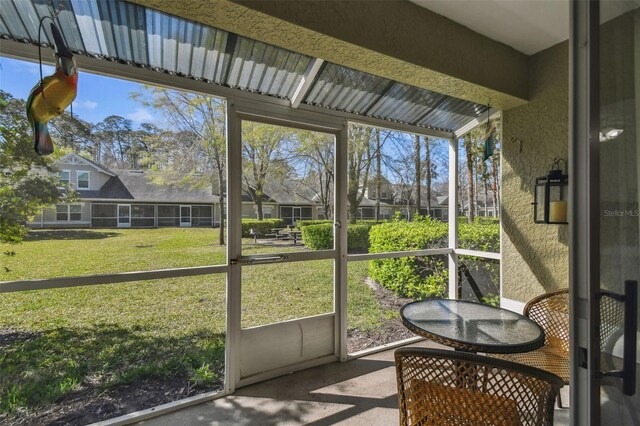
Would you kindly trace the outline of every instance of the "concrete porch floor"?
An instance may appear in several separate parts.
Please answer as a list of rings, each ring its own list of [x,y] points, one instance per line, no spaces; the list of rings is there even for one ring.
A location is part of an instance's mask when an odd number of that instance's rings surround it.
[[[184,409],[139,423],[146,425],[269,425],[393,425],[399,422],[393,349],[345,362],[319,366],[242,388],[233,395]],[[569,409],[555,409],[555,426],[569,425]],[[569,405],[569,392],[566,386],[561,391],[564,405]],[[434,343],[426,341],[408,346],[443,347]]]

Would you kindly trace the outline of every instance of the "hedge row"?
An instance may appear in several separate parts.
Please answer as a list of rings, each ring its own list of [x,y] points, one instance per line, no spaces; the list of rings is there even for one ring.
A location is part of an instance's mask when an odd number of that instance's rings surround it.
[[[304,227],[311,225],[329,224],[333,224],[333,220],[298,220],[296,223],[297,229],[298,227],[301,231]]]
[[[421,298],[437,295],[441,295],[444,291],[448,279],[447,262],[446,256],[409,257],[393,259],[370,260],[369,276],[385,287],[404,297]],[[396,221],[379,225],[370,229],[370,252],[375,253],[393,251],[405,251],[447,247],[447,223],[426,217],[412,222]]]
[[[263,219],[263,220],[243,218],[242,221],[242,237],[251,237],[251,228],[260,235],[270,234],[273,228],[282,228],[284,223],[282,219]]]
[[[319,224],[302,226],[302,237],[306,246],[313,250],[327,250],[333,248],[333,240],[334,228],[333,223],[323,223]],[[369,247],[369,225],[351,224],[347,227],[348,243],[348,252],[366,252]]]
[[[471,224],[467,223],[459,224],[458,233],[458,246],[466,249],[491,252],[500,252],[500,238],[499,221],[489,220],[486,218],[478,218]]]
[[[424,298],[443,295],[447,286],[448,280],[447,257],[443,255],[376,260],[370,262],[369,274],[373,279],[402,296],[416,298]],[[370,232],[370,252],[405,251],[447,247],[448,224],[427,217],[413,222],[397,221],[373,227]],[[471,224],[459,223],[459,246],[469,249],[494,252],[499,251],[499,223],[480,219]]]
[[[302,230],[303,227],[311,225],[325,224],[329,223],[332,224],[334,220],[298,220],[297,223],[297,227]],[[378,221],[370,219],[363,220],[357,220],[355,225],[366,225],[370,227],[382,223],[386,223],[386,221]]]

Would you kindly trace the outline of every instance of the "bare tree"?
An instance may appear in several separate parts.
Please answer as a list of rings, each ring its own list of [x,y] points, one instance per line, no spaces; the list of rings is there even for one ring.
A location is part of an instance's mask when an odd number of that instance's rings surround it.
[[[427,213],[430,217],[431,213],[431,198],[432,176],[432,167],[430,139],[426,136],[424,137],[425,145],[425,161],[424,159],[425,167],[425,185],[426,189],[427,209]]]
[[[468,203],[469,205],[467,217],[469,223],[473,222],[474,218],[475,196],[474,180],[473,155],[474,150],[473,147],[473,140],[471,134],[467,133],[469,134],[465,135],[463,140],[466,156],[466,166],[467,188]]]
[[[179,171],[178,175],[173,174],[177,184],[197,188],[210,187],[212,195],[218,195],[218,202],[220,223],[219,244],[225,245],[224,231],[225,227],[226,162],[225,107],[224,101],[213,97],[160,88],[146,88],[146,91],[132,94],[132,98],[144,104],[158,109],[177,130],[174,134],[177,136],[169,149],[165,148],[153,153],[165,166],[163,173],[165,177],[171,176],[171,172]]]
[[[306,131],[297,131],[297,137],[299,144],[297,150],[297,154],[302,164],[302,170],[303,178],[299,181],[314,192],[317,200],[321,205],[325,218],[329,219],[333,219],[333,201],[335,145],[334,137],[328,134]]]
[[[380,209],[381,204],[382,184],[382,146],[381,142],[380,131],[376,132],[376,209],[375,214],[376,222],[379,222],[381,217]]]
[[[349,128],[347,170],[348,180],[348,190],[347,197],[349,205],[349,219],[351,223],[355,223],[358,215],[358,209],[364,197],[365,189],[369,182],[369,175],[373,158],[377,155],[376,150],[371,142],[374,129],[370,127],[356,124],[350,124]]]
[[[422,169],[421,158],[421,152],[420,135],[414,135],[414,158],[415,180],[416,190],[415,194],[416,202],[416,213],[420,215],[421,203],[421,186],[422,178],[421,173]]]
[[[294,132],[288,128],[260,123],[245,121],[242,128],[243,150],[243,178],[244,186],[243,190],[249,196],[256,206],[258,220],[264,219],[263,208],[263,203],[265,195],[264,189],[268,179],[285,178],[290,172],[288,160],[290,155],[294,150],[291,144],[294,137]]]

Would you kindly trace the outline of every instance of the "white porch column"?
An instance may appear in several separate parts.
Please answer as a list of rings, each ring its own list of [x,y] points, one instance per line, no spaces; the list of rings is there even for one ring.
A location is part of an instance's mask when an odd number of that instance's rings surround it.
[[[241,196],[242,192],[241,181],[242,155],[241,121],[236,112],[234,105],[230,101],[227,105],[226,122],[227,154],[227,206],[228,210],[227,221],[227,262],[228,266],[226,299],[227,311],[225,353],[225,392],[233,393],[240,378],[240,346],[241,324],[241,266],[236,262],[232,263],[231,259],[237,259],[241,256],[242,244],[241,228],[242,202]]]
[[[348,276],[347,271],[348,238],[347,231],[348,223],[347,178],[348,134],[348,124],[345,119],[342,131],[337,134],[335,149],[335,185],[334,206],[335,224],[334,233],[336,253],[335,268],[334,303],[334,311],[336,316],[335,325],[335,355],[342,361],[346,361],[348,353],[347,346],[347,300],[348,296],[347,287]]]
[[[449,141],[449,175],[448,226],[448,247],[453,250],[457,249],[458,241],[458,223],[457,219],[458,209],[458,140],[454,138]],[[449,271],[449,280],[448,297],[451,299],[457,299],[458,277],[458,261],[456,252],[452,251],[449,255],[448,269]]]

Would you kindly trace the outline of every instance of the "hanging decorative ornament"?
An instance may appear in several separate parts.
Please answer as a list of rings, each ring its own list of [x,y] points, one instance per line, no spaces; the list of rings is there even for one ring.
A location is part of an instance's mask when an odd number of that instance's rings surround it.
[[[40,52],[40,81],[32,89],[28,98],[26,107],[27,115],[33,131],[35,151],[40,155],[50,155],[54,149],[47,124],[50,120],[63,113],[76,97],[77,93],[78,71],[76,63],[71,51],[64,42],[64,38],[51,17],[46,16],[40,20],[39,31],[39,47],[43,20],[51,19],[50,29],[54,39],[56,60],[55,74],[42,78],[42,61]]]
[[[495,147],[495,128],[491,125],[490,120],[490,112],[491,108],[488,104],[487,117],[487,135],[485,140],[484,145],[483,161],[485,161],[493,155]]]

